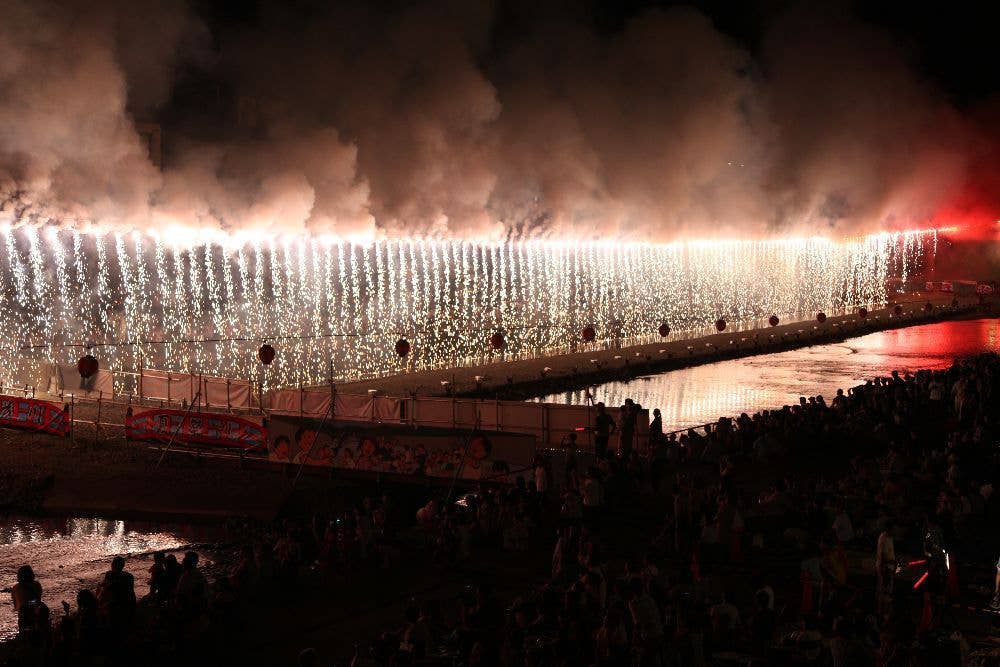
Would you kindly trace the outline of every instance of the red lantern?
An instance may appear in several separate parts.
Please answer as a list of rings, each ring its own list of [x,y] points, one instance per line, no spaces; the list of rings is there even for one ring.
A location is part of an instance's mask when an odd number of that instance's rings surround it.
[[[933,311],[934,307],[932,303],[931,302],[927,302],[924,307],[924,311],[929,313]]]
[[[664,322],[659,326],[658,331],[660,337],[667,337],[670,332],[670,328],[667,323]]]
[[[768,321],[770,326],[772,327],[776,327],[779,323],[779,318],[775,315],[771,315]]]
[[[859,317],[863,319],[867,318],[868,312],[866,308],[864,307],[860,307],[857,313]]]
[[[99,362],[94,356],[89,353],[79,359],[77,367],[81,378],[86,379],[95,375],[99,369]]]
[[[498,331],[492,335],[490,339],[490,343],[493,348],[498,351],[504,350],[506,346],[506,342],[504,337],[502,333]]]
[[[721,332],[725,330],[727,325],[726,321],[722,318],[720,318],[715,322],[715,326],[718,332]]]
[[[894,307],[893,311],[896,316],[898,316],[902,315],[903,311],[903,307],[898,304]]]
[[[819,312],[816,317],[816,319],[818,323],[822,324],[826,321],[827,317],[824,312]]]
[[[401,358],[406,357],[410,352],[411,347],[409,342],[405,338],[401,338],[396,342],[395,347],[395,351],[397,355]]]
[[[265,365],[270,365],[273,361],[275,359],[276,353],[275,349],[269,344],[263,344],[258,351],[258,359]]]
[[[594,327],[588,325],[581,330],[581,336],[584,342],[593,342],[596,338],[596,332]]]

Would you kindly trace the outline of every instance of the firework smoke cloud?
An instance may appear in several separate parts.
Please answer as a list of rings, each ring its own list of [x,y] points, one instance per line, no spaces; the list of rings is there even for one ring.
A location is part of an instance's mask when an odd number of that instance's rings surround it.
[[[513,8],[447,0],[408,4],[395,11],[358,6],[289,11],[283,3],[260,4],[255,21],[214,33],[181,2],[162,0],[152,3],[2,0],[0,30],[0,216],[8,222],[151,229],[172,225],[276,233],[497,238],[526,237],[625,237],[665,240],[681,237],[827,231],[832,234],[922,226],[965,188],[971,131],[966,120],[907,67],[906,54],[885,35],[836,14],[795,7],[773,21],[753,54],[715,28],[707,17],[690,8],[645,12],[614,31],[595,31],[586,20],[540,14],[522,18],[531,30],[503,30]],[[194,69],[223,84],[234,110],[223,133],[188,117],[168,124],[162,168],[154,165],[136,125],[175,107],[182,73]]]

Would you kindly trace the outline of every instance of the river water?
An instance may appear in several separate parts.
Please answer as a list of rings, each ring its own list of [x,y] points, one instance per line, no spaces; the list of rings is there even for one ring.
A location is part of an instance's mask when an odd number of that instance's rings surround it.
[[[78,590],[85,587],[94,589],[110,566],[111,559],[117,554],[127,557],[127,569],[135,578],[137,596],[148,594],[147,571],[152,563],[152,553],[159,550],[183,550],[190,544],[206,540],[219,532],[211,527],[161,523],[116,521],[91,518],[57,518],[0,517],[0,588],[6,590],[16,582],[16,571],[21,565],[30,564],[43,588],[43,600],[49,607],[54,620],[62,617],[61,601],[67,601],[74,607]],[[17,634],[17,621],[9,593],[4,591],[0,596],[0,642]],[[208,564],[204,552],[200,551],[202,563]]]
[[[715,421],[721,416],[730,416],[775,408],[798,401],[799,396],[822,395],[829,401],[838,388],[848,389],[874,377],[889,375],[892,370],[907,371],[948,368],[956,358],[987,351],[997,351],[1000,346],[1000,321],[992,319],[941,322],[868,334],[842,342],[713,363],[642,377],[626,382],[609,382],[589,389],[595,400],[616,406],[631,398],[650,410],[660,407],[665,431],[676,430]],[[533,400],[563,404],[586,404],[586,392],[581,390],[543,396]]]

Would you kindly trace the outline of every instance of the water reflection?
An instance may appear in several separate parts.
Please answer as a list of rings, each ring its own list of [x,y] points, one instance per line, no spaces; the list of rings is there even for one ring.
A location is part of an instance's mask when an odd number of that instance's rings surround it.
[[[58,604],[63,600],[74,602],[78,590],[83,587],[95,587],[106,571],[114,555],[125,555],[128,559],[127,568],[135,577],[137,595],[145,595],[148,591],[146,572],[152,563],[152,553],[161,550],[179,550],[194,542],[217,539],[216,530],[200,525],[173,524],[169,525],[146,522],[129,522],[96,518],[37,518],[10,517],[0,520],[0,589],[13,585],[17,568],[30,563],[43,587],[43,599],[57,618],[60,613]],[[3,595],[0,600],[0,641],[16,635],[17,623],[9,595]]]
[[[649,409],[660,407],[666,431],[712,422],[722,416],[778,407],[797,401],[799,396],[822,394],[829,399],[839,387],[847,389],[875,376],[888,375],[892,370],[913,371],[925,368],[937,369],[949,367],[955,358],[998,349],[1000,321],[993,319],[942,322],[870,334],[838,343],[720,362],[644,377],[628,382],[612,382],[590,389],[595,401],[618,406],[630,397]],[[581,390],[546,396],[535,400],[566,404],[585,404],[586,392]]]

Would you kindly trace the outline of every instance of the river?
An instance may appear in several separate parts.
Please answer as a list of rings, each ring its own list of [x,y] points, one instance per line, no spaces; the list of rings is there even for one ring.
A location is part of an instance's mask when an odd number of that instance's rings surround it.
[[[841,342],[706,364],[639,378],[625,382],[610,382],[590,388],[594,400],[617,406],[631,398],[650,410],[660,407],[665,432],[713,422],[718,418],[780,407],[798,401],[799,396],[822,395],[829,401],[838,388],[848,389],[876,376],[887,376],[892,370],[907,371],[948,368],[954,359],[1000,348],[1000,319],[978,319],[941,322],[869,334]],[[586,390],[580,390],[539,397],[536,401],[564,404],[586,404]]]

